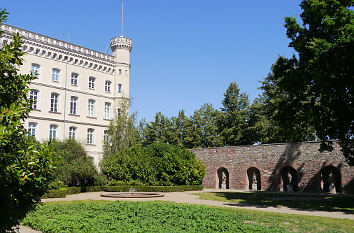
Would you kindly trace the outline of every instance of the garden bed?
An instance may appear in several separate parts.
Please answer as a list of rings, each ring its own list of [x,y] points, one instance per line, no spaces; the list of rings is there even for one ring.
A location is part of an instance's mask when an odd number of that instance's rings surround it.
[[[73,202],[59,202],[47,203],[38,207],[36,211],[29,213],[22,223],[23,224],[46,233],[68,232],[72,233],[81,232],[100,232],[104,233],[117,232],[354,232],[354,222],[353,220],[294,215],[235,209],[169,203],[153,202],[126,202],[118,201],[114,202],[102,201],[77,201]]]

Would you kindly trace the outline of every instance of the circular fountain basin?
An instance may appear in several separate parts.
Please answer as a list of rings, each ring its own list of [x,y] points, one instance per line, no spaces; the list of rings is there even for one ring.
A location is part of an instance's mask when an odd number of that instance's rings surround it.
[[[164,195],[162,194],[157,193],[139,192],[117,192],[113,193],[114,192],[110,193],[103,193],[99,195],[102,197],[120,198],[151,198],[160,197],[164,197]]]

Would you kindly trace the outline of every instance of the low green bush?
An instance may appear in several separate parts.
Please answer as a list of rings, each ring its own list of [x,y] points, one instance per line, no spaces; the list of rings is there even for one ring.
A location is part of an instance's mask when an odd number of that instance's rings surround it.
[[[117,154],[105,154],[100,164],[102,172],[111,180],[117,180],[122,182],[122,185],[131,183],[136,184],[140,184],[154,186],[194,185],[200,185],[205,174],[205,167],[200,160],[199,161],[190,150],[176,146],[162,143],[156,143],[145,147],[138,145],[120,150]]]
[[[42,198],[64,198],[67,196],[65,195],[77,194],[81,192],[81,188],[79,187],[64,187],[57,190],[49,190],[49,192],[45,194]]]
[[[74,187],[81,187],[84,192],[87,186],[92,186],[97,185],[101,186],[109,183],[106,177],[98,173],[96,168],[93,163],[93,157],[88,156],[84,148],[81,144],[74,140],[66,140],[62,142],[60,141],[54,140],[50,142],[50,148],[55,152],[56,162],[55,161],[56,170],[54,175],[55,179],[50,185],[50,189],[58,189],[65,186]]]

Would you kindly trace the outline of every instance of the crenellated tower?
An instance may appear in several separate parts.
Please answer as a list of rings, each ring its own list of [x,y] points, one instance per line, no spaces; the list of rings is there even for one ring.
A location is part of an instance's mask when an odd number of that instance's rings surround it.
[[[114,56],[116,65],[115,74],[114,88],[115,96],[114,94],[115,100],[115,108],[118,110],[120,107],[120,99],[129,99],[129,90],[130,70],[131,66],[130,61],[130,53],[132,49],[132,40],[123,36],[112,38],[110,43],[110,47],[112,51],[112,55]]]

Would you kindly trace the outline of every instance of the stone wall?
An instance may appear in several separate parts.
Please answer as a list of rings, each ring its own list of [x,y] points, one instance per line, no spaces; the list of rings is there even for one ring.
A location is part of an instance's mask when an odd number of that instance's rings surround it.
[[[224,168],[228,171],[228,188],[240,190],[249,190],[251,181],[247,173],[247,169],[259,170],[260,178],[258,182],[258,186],[260,190],[281,191],[285,191],[287,180],[285,175],[287,171],[293,171],[293,181],[291,181],[296,191],[319,192],[328,190],[327,170],[333,171],[334,176],[336,180],[335,185],[336,192],[354,192],[354,167],[347,164],[338,144],[334,142],[334,147],[333,151],[318,152],[320,144],[317,142],[304,142],[300,143],[290,143],[242,146],[202,149],[194,149],[192,150],[200,160],[202,160],[206,167],[206,175],[203,181],[204,188],[220,188],[221,184],[221,179],[217,169]]]

